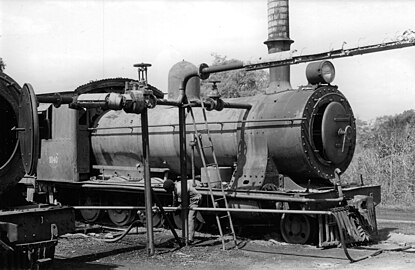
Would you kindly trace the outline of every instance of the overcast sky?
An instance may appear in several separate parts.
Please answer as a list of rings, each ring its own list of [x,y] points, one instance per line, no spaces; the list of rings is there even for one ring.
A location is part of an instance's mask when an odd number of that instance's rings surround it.
[[[165,1],[99,0],[82,1],[0,0],[0,55],[6,63],[6,72],[21,85],[30,81],[37,93],[70,90],[89,81],[110,77],[136,77],[136,71],[131,65],[140,62],[148,62],[153,64],[149,72],[149,82],[162,90],[167,91],[167,74],[172,65],[184,59],[197,65],[203,62],[212,63],[212,53],[242,60],[266,55],[267,49],[263,43],[267,38],[267,0],[194,1],[186,0]],[[309,53],[339,48],[345,40],[348,46],[354,46],[391,40],[408,29],[415,29],[415,1],[337,0],[316,1],[306,0],[290,0],[290,35],[294,42],[291,48],[305,53]],[[392,51],[333,60],[336,70],[336,78],[334,82],[349,100],[357,117],[367,120],[384,115],[396,114],[408,109],[415,109],[415,89],[414,85],[415,65],[415,47]],[[291,84],[293,88],[306,83],[304,64],[292,66]]]

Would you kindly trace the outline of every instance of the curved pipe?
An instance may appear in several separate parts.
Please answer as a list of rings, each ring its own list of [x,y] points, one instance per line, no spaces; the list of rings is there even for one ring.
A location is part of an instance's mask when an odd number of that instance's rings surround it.
[[[195,71],[192,71],[186,74],[185,74],[184,78],[181,82],[179,90],[179,93],[178,102],[182,104],[185,102],[186,92],[185,94],[186,88],[186,86],[189,80],[194,77],[199,76],[199,73]]]

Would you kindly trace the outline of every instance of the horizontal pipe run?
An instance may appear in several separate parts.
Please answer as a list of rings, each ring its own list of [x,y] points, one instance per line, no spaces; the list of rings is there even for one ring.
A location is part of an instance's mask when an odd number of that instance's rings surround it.
[[[245,103],[241,103],[223,102],[224,108],[239,109],[244,109],[249,110],[253,107],[251,106],[253,105]],[[190,106],[195,107],[201,107],[201,104],[202,102],[198,100],[197,100],[190,102]],[[205,107],[209,106],[210,104],[211,103],[207,102],[204,101],[203,103]]]
[[[73,102],[73,97],[71,96],[66,96],[62,95],[59,93],[55,93],[46,96],[38,95],[36,96],[37,102],[42,103],[52,103],[58,105],[65,104],[69,104]]]
[[[247,120],[230,121],[212,122],[208,122],[208,125],[218,125],[240,123],[259,123],[280,122],[291,122],[292,125],[295,121],[303,121],[307,119],[305,118],[277,118],[275,119],[269,119]],[[116,127],[94,128],[88,128],[89,131],[98,130],[105,130],[120,129],[124,129],[141,128],[141,126],[118,126],[120,127]],[[158,125],[149,125],[149,127],[170,127],[168,126],[174,127],[178,126],[178,124],[162,124]],[[207,123],[201,122],[196,122],[196,125],[204,125]],[[192,123],[186,123],[189,126],[194,124]]]
[[[276,67],[291,65],[315,61],[348,57],[365,54],[403,48],[415,46],[415,41],[413,38],[402,36],[405,40],[398,40],[394,41],[355,47],[353,48],[347,48],[333,49],[329,51],[320,53],[304,55],[299,54],[294,51],[290,51],[278,52],[270,54],[268,56],[248,61],[238,61],[238,62],[225,65],[221,65],[201,68],[201,75],[233,70],[244,69],[248,71]]]
[[[323,215],[330,215],[333,213],[329,211],[297,210],[291,210],[269,209],[257,209],[227,208],[220,208],[198,207],[190,207],[188,208],[196,211],[217,212],[237,212],[258,213],[281,214],[285,214],[283,213],[292,214],[302,214]],[[79,210],[143,210],[146,208],[143,206],[73,206],[74,209]],[[162,207],[166,211],[173,211],[180,210],[180,207]],[[153,210],[157,210],[157,207],[153,207]]]
[[[224,104],[224,108],[241,109],[245,109],[250,110],[252,107],[253,106],[249,104],[245,104],[241,103],[242,104],[235,103],[225,102]]]
[[[157,99],[156,104],[159,105],[171,106],[175,106],[178,107],[183,105],[179,102],[171,100],[161,99]]]
[[[345,199],[341,197],[337,198],[318,199],[306,198],[301,198],[287,197],[279,195],[269,194],[259,195],[249,195],[233,193],[231,194],[227,194],[225,195],[229,198],[245,199],[262,200],[267,200],[287,202],[309,203],[314,203],[335,202],[341,202]]]
[[[205,67],[201,69],[201,74],[208,74],[221,72],[235,70],[244,68],[244,62],[240,61],[238,61],[228,64],[213,66],[209,67]]]
[[[197,207],[193,207],[192,210],[200,211],[217,212],[248,212],[259,213],[280,214],[302,214],[323,215],[330,215],[333,213],[329,211],[325,211],[301,210],[290,210],[268,209],[252,209],[230,208],[215,208]]]

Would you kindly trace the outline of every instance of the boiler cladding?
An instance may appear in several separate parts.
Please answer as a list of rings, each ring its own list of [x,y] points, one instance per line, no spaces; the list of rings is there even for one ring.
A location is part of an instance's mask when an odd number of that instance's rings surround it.
[[[351,162],[355,147],[356,132],[355,121],[352,110],[347,100],[336,86],[322,85],[317,87],[306,87],[295,90],[288,90],[271,94],[223,100],[235,103],[248,103],[253,106],[248,112],[244,110],[226,109],[208,112],[209,128],[219,166],[233,167],[237,162],[246,162],[240,157],[250,147],[265,159],[270,159],[275,163],[278,173],[286,175],[298,183],[306,183],[310,180],[316,183],[333,178],[335,169],[345,170]],[[91,135],[92,150],[98,165],[111,166],[135,166],[140,163],[142,152],[141,148],[140,117],[120,111],[108,111],[100,116],[94,123],[94,130]],[[178,111],[176,107],[158,106],[149,111],[150,155],[150,166],[155,167],[168,167],[173,173],[180,174],[180,163],[178,129]],[[193,108],[198,130],[202,129],[203,118],[202,111],[198,108]],[[192,121],[188,113],[186,120],[187,124],[187,142],[192,141],[193,131]],[[200,159],[196,158],[196,167],[199,171],[202,166]],[[187,150],[189,157],[192,149],[187,146]]]

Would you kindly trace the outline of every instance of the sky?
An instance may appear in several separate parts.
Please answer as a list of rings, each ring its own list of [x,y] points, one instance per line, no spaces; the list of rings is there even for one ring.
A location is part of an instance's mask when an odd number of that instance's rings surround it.
[[[149,73],[149,82],[166,93],[168,70],[177,62],[185,60],[197,65],[213,62],[212,53],[242,60],[266,56],[267,48],[263,43],[267,38],[267,0],[164,0],[73,0],[38,1],[26,0],[0,0],[0,55],[6,64],[5,72],[20,84],[31,83],[37,93],[74,90],[78,86],[94,80],[112,77],[124,77],[137,78],[137,73],[132,64],[143,62],[152,63]],[[294,40],[291,48],[304,54],[341,48],[344,41],[350,47],[393,40],[407,29],[415,30],[415,1],[349,0],[290,0],[290,38]],[[348,58],[331,60],[337,69],[334,82],[350,101],[356,117],[367,121],[384,115],[392,115],[415,108],[415,91],[413,81],[415,73],[415,47]],[[306,64],[291,66],[291,84],[293,88],[306,84],[305,71]]]

